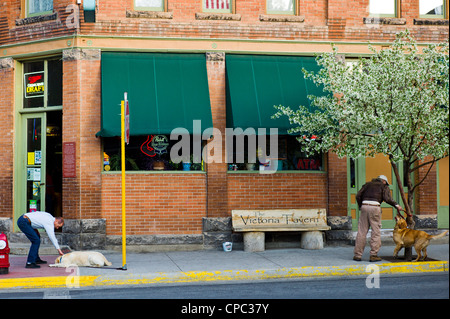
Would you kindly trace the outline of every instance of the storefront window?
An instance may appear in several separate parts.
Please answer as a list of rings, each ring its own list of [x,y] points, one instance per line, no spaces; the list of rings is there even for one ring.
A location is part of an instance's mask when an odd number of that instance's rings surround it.
[[[308,156],[303,152],[301,150],[299,142],[295,136],[283,135],[278,137],[278,151],[275,157],[270,154],[270,139],[268,135],[266,139],[265,151],[261,147],[253,148],[248,146],[248,137],[245,137],[244,142],[244,147],[240,149],[235,141],[233,144],[233,153],[232,162],[228,163],[228,171],[255,171],[264,170],[263,166],[267,166],[268,161],[265,163],[260,162],[258,158],[258,152],[264,151],[266,154],[268,160],[277,162],[272,164],[272,167],[276,167],[277,171],[324,171],[323,157],[322,154],[317,154],[312,156]],[[252,158],[256,158],[256,160],[252,160]]]
[[[184,162],[171,158],[171,152],[173,147],[178,147],[179,140],[170,140],[170,135],[163,135],[153,134],[155,135],[131,136],[129,145],[125,145],[125,159],[127,171],[205,171],[205,165],[200,156],[193,155],[193,139],[190,135],[190,145],[188,152],[184,150],[188,154],[189,161]],[[104,171],[121,171],[120,137],[111,137],[109,138],[103,138],[104,153],[103,166]]]

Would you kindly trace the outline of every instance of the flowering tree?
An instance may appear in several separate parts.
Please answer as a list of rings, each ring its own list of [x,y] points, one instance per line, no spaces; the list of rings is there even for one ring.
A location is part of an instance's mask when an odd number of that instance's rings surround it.
[[[435,163],[449,154],[449,42],[437,45],[429,45],[420,49],[407,30],[398,34],[391,46],[378,51],[370,45],[371,57],[357,59],[355,63],[346,63],[339,57],[337,48],[333,46],[332,52],[323,54],[316,59],[322,69],[314,74],[303,69],[304,76],[324,89],[325,96],[309,96],[314,112],[304,105],[295,110],[285,106],[276,106],[277,112],[274,117],[288,116],[293,127],[290,133],[299,133],[304,137],[298,139],[306,153],[327,152],[334,152],[340,157],[372,157],[379,153],[388,156],[399,185],[403,185],[399,172],[398,163],[404,161],[405,175],[409,197],[401,192],[402,198],[407,215],[411,215],[414,191],[425,179]],[[413,182],[412,173],[423,167],[427,168],[427,172],[421,179]]]

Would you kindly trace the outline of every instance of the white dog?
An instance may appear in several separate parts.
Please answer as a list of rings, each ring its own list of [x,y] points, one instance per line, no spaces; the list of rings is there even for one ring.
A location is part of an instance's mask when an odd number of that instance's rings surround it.
[[[55,264],[48,265],[51,267],[58,267],[65,268],[74,266],[83,267],[98,267],[109,266],[113,264],[107,260],[104,255],[98,252],[90,251],[75,251],[70,253],[60,256],[55,260]]]

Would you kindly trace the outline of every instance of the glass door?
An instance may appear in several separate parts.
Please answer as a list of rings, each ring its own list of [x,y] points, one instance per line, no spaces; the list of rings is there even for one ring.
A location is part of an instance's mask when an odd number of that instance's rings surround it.
[[[388,179],[390,183],[389,189],[390,188],[393,199],[403,207],[404,207],[400,194],[400,189],[389,161],[387,157],[381,154],[377,154],[375,157],[359,158],[355,160],[351,159],[347,160],[348,174],[347,192],[348,194],[348,215],[352,216],[353,229],[357,231],[357,227],[360,213],[356,200],[356,194],[366,182],[368,182],[380,175],[385,175]],[[398,211],[387,203],[383,202],[381,206],[382,212],[382,229],[390,229],[395,227],[395,217]],[[403,181],[403,163],[398,163],[400,177]]]
[[[45,192],[46,170],[46,113],[39,114],[30,114],[22,115],[22,139],[23,143],[22,147],[20,163],[22,164],[20,169],[22,172],[21,182],[20,184],[22,189],[21,193],[23,197],[20,201],[20,208],[22,212],[45,211]]]

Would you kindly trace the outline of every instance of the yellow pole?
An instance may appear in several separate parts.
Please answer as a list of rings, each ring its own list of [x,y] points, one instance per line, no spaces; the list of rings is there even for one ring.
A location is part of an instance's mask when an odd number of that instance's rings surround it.
[[[121,100],[121,170],[122,192],[122,269],[127,271],[126,258],[126,211],[125,182],[125,102]]]

